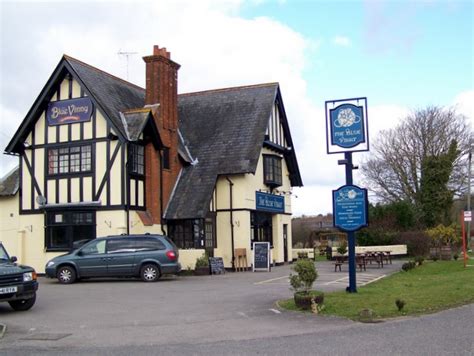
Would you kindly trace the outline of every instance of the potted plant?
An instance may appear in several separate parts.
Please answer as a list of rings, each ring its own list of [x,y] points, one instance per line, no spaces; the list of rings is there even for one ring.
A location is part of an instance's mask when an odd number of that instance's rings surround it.
[[[294,296],[295,305],[303,309],[308,310],[311,308],[312,300],[317,304],[321,305],[324,299],[324,295],[311,290],[314,282],[317,279],[318,275],[313,261],[308,259],[301,259],[296,261],[292,269],[297,273],[295,275],[291,274],[290,277],[290,282],[292,289],[295,293]]]
[[[441,246],[440,253],[441,251],[441,259],[447,260],[451,260],[452,249],[452,245],[460,240],[460,238],[456,230],[455,223],[447,226],[441,224],[433,228],[427,230],[426,232],[431,238],[435,246]]]
[[[194,272],[195,275],[208,275],[210,274],[209,263],[209,259],[206,252],[202,256],[196,259],[195,267]]]
[[[347,252],[347,243],[344,241],[337,249],[338,254],[342,256],[344,256]]]

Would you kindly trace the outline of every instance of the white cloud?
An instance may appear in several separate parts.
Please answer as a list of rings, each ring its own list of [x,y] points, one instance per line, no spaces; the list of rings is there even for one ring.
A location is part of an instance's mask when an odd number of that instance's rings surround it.
[[[454,106],[459,113],[465,115],[469,120],[471,124],[471,129],[474,129],[474,90],[468,90],[470,91],[465,91],[457,95],[454,100]]]
[[[14,167],[18,165],[18,157],[16,156],[2,154],[4,149],[11,139],[18,128],[18,124],[22,118],[22,114],[14,109],[7,108],[2,105],[0,108],[0,141],[2,145],[0,153],[0,179],[5,174],[11,171]]]
[[[351,41],[348,37],[342,36],[337,36],[333,38],[333,43],[338,46],[347,47],[351,46]]]
[[[332,210],[331,191],[344,183],[344,168],[336,163],[343,155],[326,155],[325,115],[319,99],[311,98],[308,93],[305,72],[310,57],[317,63],[318,40],[307,38],[281,22],[265,17],[246,19],[238,16],[242,1],[140,1],[138,6],[134,3],[88,3],[88,7],[75,3],[56,3],[54,7],[17,3],[2,7],[4,13],[1,18],[2,50],[7,56],[0,56],[1,76],[0,110],[1,120],[0,146],[4,149],[63,54],[67,54],[120,77],[126,78],[126,59],[117,55],[118,50],[137,52],[129,57],[129,79],[133,82],[144,87],[145,67],[141,57],[150,54],[154,44],[167,47],[175,61],[182,65],[179,74],[179,92],[186,92],[276,81],[280,82],[284,102],[305,187],[295,189],[293,210],[296,215],[325,213]],[[371,106],[369,97],[369,126],[371,141],[381,129],[392,127],[407,113],[408,109],[390,104]],[[460,93],[456,101],[464,112],[472,112],[472,92]],[[6,174],[17,161],[3,155],[0,161],[0,175]],[[350,38],[338,36],[339,45],[350,45]],[[363,154],[354,154],[355,163],[362,161]],[[74,17],[61,18],[63,13],[75,13]],[[52,17],[56,21],[43,21]]]

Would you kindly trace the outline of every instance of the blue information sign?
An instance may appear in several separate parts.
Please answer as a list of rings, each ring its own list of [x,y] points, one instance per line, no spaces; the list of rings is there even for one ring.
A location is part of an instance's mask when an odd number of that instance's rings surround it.
[[[331,110],[330,111],[331,144],[344,148],[351,148],[365,142],[364,117],[363,107],[350,104],[342,104]]]
[[[285,197],[276,195],[260,192],[256,191],[256,210],[261,210],[271,212],[280,213],[284,213],[285,209],[284,198]]]
[[[346,231],[356,231],[368,224],[368,213],[367,190],[353,185],[345,185],[336,190],[333,191],[333,212],[334,226]]]

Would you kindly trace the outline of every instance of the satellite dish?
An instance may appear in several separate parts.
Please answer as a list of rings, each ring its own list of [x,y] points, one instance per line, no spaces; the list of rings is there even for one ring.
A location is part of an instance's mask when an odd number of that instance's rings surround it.
[[[46,202],[46,198],[44,196],[40,195],[36,197],[36,202],[41,206],[43,206]]]

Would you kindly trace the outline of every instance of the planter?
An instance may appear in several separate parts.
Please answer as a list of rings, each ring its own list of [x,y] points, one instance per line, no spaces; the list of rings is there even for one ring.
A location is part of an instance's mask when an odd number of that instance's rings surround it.
[[[210,275],[210,270],[209,266],[204,266],[206,267],[198,267],[194,269],[194,275]]]
[[[296,306],[300,308],[306,310],[310,310],[311,308],[311,304],[313,298],[315,302],[315,303],[319,305],[323,304],[324,298],[324,294],[317,294],[313,292],[306,293],[304,292],[298,292],[294,293],[294,301]]]
[[[442,246],[440,251],[441,259],[442,260],[451,260],[452,258],[452,251],[451,246]]]
[[[432,257],[439,258],[440,256],[440,248],[438,247],[431,247],[429,253],[430,251],[430,258],[434,258]]]

